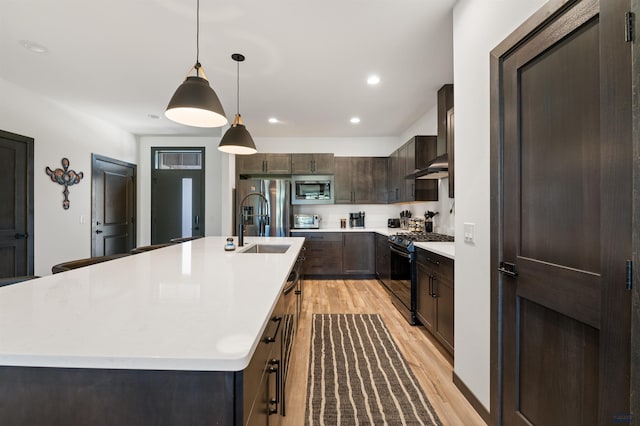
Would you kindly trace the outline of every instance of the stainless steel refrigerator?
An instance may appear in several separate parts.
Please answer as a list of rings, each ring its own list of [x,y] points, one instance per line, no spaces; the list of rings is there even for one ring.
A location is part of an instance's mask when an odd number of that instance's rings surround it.
[[[244,236],[268,236],[289,237],[291,210],[290,181],[286,179],[239,179],[236,192],[235,225],[235,234],[237,234],[240,219],[244,220]],[[248,193],[261,193],[266,198],[266,202],[263,198],[255,195],[247,197]]]

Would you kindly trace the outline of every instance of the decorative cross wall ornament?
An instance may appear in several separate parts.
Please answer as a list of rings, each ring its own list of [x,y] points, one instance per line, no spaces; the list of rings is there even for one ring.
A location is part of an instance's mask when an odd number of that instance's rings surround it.
[[[58,168],[53,170],[47,166],[45,170],[53,182],[57,183],[64,186],[64,192],[63,209],[69,209],[70,203],[68,196],[69,194],[68,187],[80,182],[84,175],[82,171],[77,173],[73,170],[68,170],[69,166],[69,160],[66,158],[62,158],[61,162],[63,169]]]

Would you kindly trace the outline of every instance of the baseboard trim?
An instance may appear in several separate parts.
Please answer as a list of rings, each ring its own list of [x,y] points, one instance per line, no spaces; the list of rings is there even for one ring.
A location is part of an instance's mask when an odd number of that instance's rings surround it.
[[[490,413],[485,407],[454,371],[452,374],[453,382],[474,409],[481,417],[488,426],[490,423]]]

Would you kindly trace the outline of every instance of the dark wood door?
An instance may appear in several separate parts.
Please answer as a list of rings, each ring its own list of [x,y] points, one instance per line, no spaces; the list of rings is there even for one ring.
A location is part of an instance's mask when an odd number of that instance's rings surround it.
[[[151,244],[162,244],[167,243],[174,238],[181,238],[205,235],[205,152],[203,147],[186,148],[152,147],[151,152],[152,160],[151,183]]]
[[[101,256],[127,252],[136,246],[136,165],[98,155],[92,154],[92,256]]]
[[[501,275],[495,274],[494,299],[504,315],[494,314],[499,326],[493,360],[502,371],[501,411],[492,403],[493,422],[509,425],[615,424],[629,414],[630,297],[626,285],[626,260],[631,258],[631,99],[630,48],[623,35],[625,1],[587,1],[553,2],[532,18],[542,25],[525,24],[526,32],[517,34],[497,48],[493,66],[496,98],[497,126],[493,135],[503,134],[494,156],[494,178],[501,189],[498,204],[500,222],[493,227],[497,237],[492,265],[497,268],[503,260]],[[564,3],[557,13],[550,9]],[[501,342],[503,361],[498,360]]]
[[[11,133],[0,131],[0,205],[0,278],[33,275],[34,271],[33,215],[33,139]]]

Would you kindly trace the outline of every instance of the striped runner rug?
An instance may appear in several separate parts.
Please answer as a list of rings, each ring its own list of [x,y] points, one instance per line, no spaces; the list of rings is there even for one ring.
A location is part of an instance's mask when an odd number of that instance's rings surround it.
[[[313,314],[305,425],[309,426],[362,425],[442,425],[435,412],[379,315],[375,314]]]

